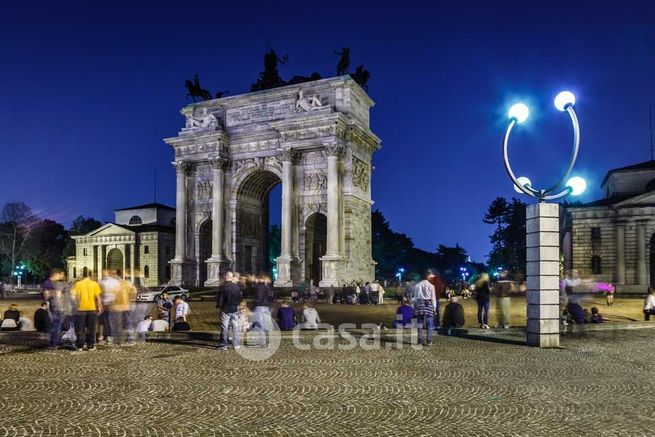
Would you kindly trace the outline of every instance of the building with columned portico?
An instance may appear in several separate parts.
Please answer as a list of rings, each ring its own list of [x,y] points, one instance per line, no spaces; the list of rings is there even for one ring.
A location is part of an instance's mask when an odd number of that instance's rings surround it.
[[[277,261],[277,286],[289,287],[306,281],[324,286],[339,285],[344,282],[373,280],[375,263],[371,253],[371,184],[372,156],[380,147],[380,140],[370,129],[370,112],[373,102],[362,88],[348,75],[190,104],[181,110],[187,122],[176,137],[164,139],[174,149],[177,182],[176,201],[177,217],[175,258],[171,262],[172,283],[183,285],[217,285],[222,271],[231,269],[244,273],[254,273],[267,270],[269,195],[274,186],[282,183],[281,254]]]
[[[648,286],[655,286],[655,159],[638,164],[610,170],[600,184],[605,196],[601,199],[590,203],[568,206],[566,215],[563,247],[565,268],[577,270],[582,277],[590,278],[598,282],[608,282],[616,284],[617,292],[629,292],[645,293]]]
[[[169,261],[173,258],[175,247],[175,209],[159,203],[153,203],[115,210],[115,221],[104,225],[85,235],[72,236],[75,242],[75,255],[67,259],[68,278],[72,280],[81,279],[85,274],[98,275],[105,269],[115,272],[118,276],[131,281],[138,286],[154,286],[169,282],[171,275]]]

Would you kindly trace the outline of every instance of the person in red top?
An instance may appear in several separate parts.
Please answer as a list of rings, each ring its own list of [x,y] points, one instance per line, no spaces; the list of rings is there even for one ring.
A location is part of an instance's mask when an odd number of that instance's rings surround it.
[[[437,271],[433,269],[434,276],[431,277],[427,280],[435,287],[436,302],[436,306],[434,318],[434,329],[437,330],[440,326],[440,318],[439,314],[440,306],[440,299],[445,289],[445,285]]]

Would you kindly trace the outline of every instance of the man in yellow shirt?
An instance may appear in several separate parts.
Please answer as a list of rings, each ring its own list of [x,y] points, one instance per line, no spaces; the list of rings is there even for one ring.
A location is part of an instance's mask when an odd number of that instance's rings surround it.
[[[86,348],[90,351],[95,350],[95,333],[97,313],[102,311],[101,293],[101,289],[98,283],[90,278],[87,274],[83,279],[74,284],[71,290],[71,296],[74,302],[75,316],[75,328],[77,340],[77,349],[84,348],[86,342]]]

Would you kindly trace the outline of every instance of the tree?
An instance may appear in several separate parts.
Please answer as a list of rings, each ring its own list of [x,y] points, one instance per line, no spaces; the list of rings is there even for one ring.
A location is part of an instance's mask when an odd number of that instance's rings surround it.
[[[465,266],[469,257],[466,250],[457,244],[453,247],[443,245],[439,244],[436,252],[437,262],[436,268],[437,267],[445,281],[451,284],[460,278],[460,268]]]
[[[4,274],[9,274],[13,284],[13,273],[33,229],[37,219],[30,208],[24,202],[10,202],[5,204],[0,214],[0,254],[9,261],[4,265],[10,269],[8,273],[5,269]]]
[[[52,220],[44,219],[35,223],[32,230],[30,237],[25,246],[23,255],[21,259],[24,261],[28,271],[35,277],[45,277],[49,269],[56,267],[63,268],[65,264],[64,255],[64,250],[66,246],[68,237],[67,233],[63,225]]]
[[[75,255],[75,241],[69,236],[74,235],[85,235],[102,226],[102,222],[92,217],[85,217],[80,215],[73,220],[72,222],[66,238],[66,244],[64,250],[64,257],[73,256]]]
[[[279,225],[273,225],[269,227],[268,240],[268,263],[267,267],[271,268],[277,264],[277,259],[281,253],[281,229]]]
[[[510,202],[501,197],[497,197],[490,205],[483,219],[484,223],[496,225],[496,229],[489,238],[493,246],[488,258],[491,267],[503,267],[507,269],[514,280],[522,280],[525,276],[526,254],[526,204],[514,197]]]
[[[378,263],[376,267],[376,277],[393,278],[398,268],[403,267],[409,274],[412,267],[409,262],[416,250],[412,240],[404,234],[395,232],[391,228],[388,222],[379,210],[375,210],[372,214],[371,218],[372,222],[372,255],[374,260]]]

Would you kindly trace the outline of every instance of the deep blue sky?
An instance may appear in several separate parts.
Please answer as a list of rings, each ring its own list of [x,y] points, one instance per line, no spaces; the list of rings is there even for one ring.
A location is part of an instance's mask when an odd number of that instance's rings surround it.
[[[42,214],[67,223],[80,213],[110,221],[112,209],[153,200],[153,168],[159,173],[159,200],[174,206],[174,178],[171,149],[160,139],[175,135],[184,122],[178,111],[186,102],[183,81],[198,72],[204,87],[245,93],[260,71],[267,44],[290,59],[279,71],[284,78],[317,71],[325,77],[333,75],[338,57],[331,51],[349,45],[354,66],[364,64],[372,73],[368,94],[377,102],[372,113],[372,128],[384,143],[375,158],[374,199],[395,229],[411,236],[418,246],[432,251],[438,243],[463,245],[479,261],[488,253],[491,227],[480,222],[487,206],[495,197],[515,194],[502,168],[500,142],[509,105],[520,98],[531,104],[532,116],[512,140],[515,168],[539,186],[556,180],[570,152],[570,127],[565,116],[553,109],[552,99],[558,90],[570,88],[577,96],[583,136],[577,172],[587,178],[592,189],[581,200],[592,200],[602,195],[597,187],[608,169],[649,159],[649,104],[655,104],[655,8],[653,2],[547,1],[432,2],[351,0],[345,2],[223,1],[189,2],[38,2],[24,1],[4,3],[0,17],[0,201],[23,200]]]

